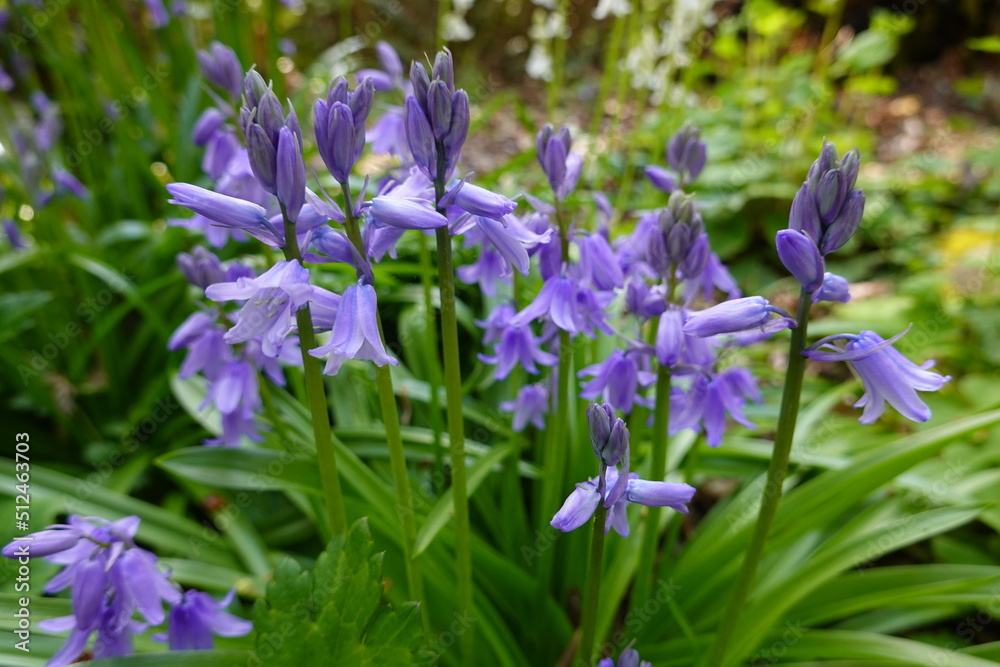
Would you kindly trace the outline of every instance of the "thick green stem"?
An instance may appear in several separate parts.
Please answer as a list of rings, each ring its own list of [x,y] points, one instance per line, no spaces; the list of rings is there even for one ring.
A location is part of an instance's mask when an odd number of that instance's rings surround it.
[[[578,658],[577,664],[591,666],[594,655],[595,633],[596,621],[602,575],[602,565],[605,536],[606,510],[602,502],[598,506],[594,515],[586,597],[584,603],[581,622],[581,638],[577,654]]]
[[[730,599],[708,653],[701,664],[705,667],[726,667],[726,650],[730,645],[762,559],[769,530],[777,509],[787,472],[789,459],[798,413],[805,366],[804,354],[809,312],[811,304],[810,295],[802,290],[797,311],[797,326],[792,330],[786,374],[773,450],[758,516]]]
[[[667,459],[671,381],[670,367],[659,365],[657,374],[655,402],[654,406],[650,480],[655,481],[663,481],[666,475]],[[639,563],[636,572],[636,579],[631,602],[633,610],[646,602],[654,585],[655,573],[656,548],[659,542],[659,527],[662,514],[662,507],[649,507],[644,522],[644,531]]]
[[[437,356],[432,356],[427,359],[428,369],[428,379],[430,391],[429,418],[433,434],[434,458],[434,473],[432,481],[435,492],[440,493],[444,487],[444,473],[442,439],[443,429],[440,404],[441,370]],[[427,242],[427,237],[422,231],[419,235],[419,256],[424,305],[426,345],[428,350],[438,350],[438,342],[436,318],[436,312],[433,301],[433,286],[434,282],[430,248]]]
[[[471,560],[471,534],[465,453],[462,381],[461,376],[456,308],[455,282],[450,231],[446,226],[436,229],[436,234],[441,310],[441,335],[452,480],[452,487],[454,502],[456,567],[458,612],[465,618],[474,618],[473,601],[473,584]],[[436,209],[443,214],[439,201],[444,197],[446,177],[444,145],[437,143],[437,176],[435,180]],[[461,636],[462,664],[476,664],[474,626],[470,626]]]
[[[559,507],[559,499],[563,492],[563,482],[566,465],[569,436],[569,417],[570,407],[569,388],[573,354],[569,332],[560,329],[557,374],[557,388],[550,401],[555,408],[555,421],[550,423],[549,433],[543,458],[543,470],[540,515],[546,526]],[[539,586],[543,595],[548,592],[555,555],[554,549],[545,550],[539,560]],[[564,266],[569,263],[569,249],[568,226],[557,200],[555,213],[561,247],[561,260]]]
[[[424,604],[422,579],[419,566],[412,554],[416,537],[415,507],[413,502],[391,372],[388,365],[375,367],[376,382],[385,430],[396,494],[397,512],[401,520],[403,531],[403,553],[410,596]],[[361,257],[365,257],[365,250],[359,224],[354,214],[352,198],[348,184],[341,183],[345,204],[345,227],[350,240]],[[384,346],[384,337],[380,313],[376,312],[377,327]],[[426,626],[428,619],[426,611],[421,611]]]
[[[308,401],[315,440],[318,462],[331,535],[335,536],[347,533],[347,521],[333,444],[328,404],[319,360],[307,352],[317,346],[309,306],[307,305],[296,312],[296,318]],[[286,243],[283,249],[287,261],[296,260],[301,264],[302,259],[297,242],[294,224],[285,217],[284,227]]]

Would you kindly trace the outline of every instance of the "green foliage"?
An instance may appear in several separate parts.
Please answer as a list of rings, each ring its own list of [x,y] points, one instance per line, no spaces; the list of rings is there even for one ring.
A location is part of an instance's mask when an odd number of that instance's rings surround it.
[[[421,639],[420,609],[417,602],[391,606],[383,599],[382,568],[383,554],[374,554],[372,537],[366,519],[354,523],[347,535],[335,538],[317,560],[312,571],[305,571],[293,559],[284,559],[275,570],[273,580],[268,584],[266,599],[259,600],[253,610],[257,642],[257,653],[268,665],[296,667],[314,664],[365,666],[397,666],[417,664],[416,655]]]

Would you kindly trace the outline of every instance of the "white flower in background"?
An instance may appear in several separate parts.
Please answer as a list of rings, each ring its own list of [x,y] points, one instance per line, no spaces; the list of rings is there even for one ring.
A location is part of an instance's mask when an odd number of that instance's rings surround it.
[[[445,15],[443,19],[442,33],[445,41],[467,41],[473,38],[474,32],[470,25],[466,21],[463,13],[457,11],[453,11]]]
[[[551,10],[555,10],[557,5],[557,0],[532,0],[535,5]]]
[[[631,5],[630,0],[599,0],[598,4],[593,12],[593,17],[598,20],[602,20],[606,18],[610,15],[618,17],[626,16],[631,13]]]
[[[552,59],[545,43],[535,42],[532,47],[525,65],[527,75],[536,80],[551,81],[554,76]]]
[[[533,13],[532,24],[527,34],[532,41],[532,46],[526,64],[526,73],[532,78],[545,81],[550,81],[554,78],[553,63],[550,47],[553,39],[569,39],[571,32],[564,17],[557,12],[547,12],[539,8]]]

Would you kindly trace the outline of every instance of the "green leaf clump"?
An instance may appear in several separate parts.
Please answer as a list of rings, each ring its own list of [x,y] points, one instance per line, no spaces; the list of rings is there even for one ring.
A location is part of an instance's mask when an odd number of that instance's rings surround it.
[[[256,633],[256,653],[270,667],[299,667],[303,665],[385,666],[423,664],[427,662],[425,652],[418,653],[421,641],[420,609],[417,603],[390,605],[383,596],[382,573],[382,553],[373,553],[373,539],[366,519],[362,518],[353,525],[347,535],[335,537],[318,559],[312,571],[306,571],[293,559],[285,559],[275,570],[273,580],[267,585],[267,596],[256,603],[253,614]]]

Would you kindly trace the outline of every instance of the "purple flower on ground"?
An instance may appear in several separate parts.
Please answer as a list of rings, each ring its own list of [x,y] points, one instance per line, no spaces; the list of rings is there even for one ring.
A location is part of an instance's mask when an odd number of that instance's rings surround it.
[[[501,410],[514,413],[512,427],[516,432],[522,432],[529,422],[537,429],[545,430],[545,417],[548,411],[549,401],[549,390],[542,384],[528,384],[522,386],[514,400],[500,403]]]
[[[377,321],[377,302],[375,290],[370,284],[358,283],[347,288],[341,298],[331,336],[328,343],[309,351],[310,355],[320,358],[330,354],[323,372],[329,375],[336,375],[343,364],[348,359],[370,360],[378,366],[397,365],[398,361],[386,352],[380,334]]]
[[[248,634],[252,629],[252,623],[224,611],[234,599],[234,589],[230,591],[221,601],[217,601],[207,593],[188,589],[184,594],[180,602],[171,609],[169,616],[169,629],[165,636],[169,643],[170,650],[205,650],[213,648],[214,644],[213,636],[236,637]],[[163,639],[165,635],[160,635],[155,639]]]
[[[847,361],[863,382],[865,393],[854,407],[863,407],[864,411],[859,421],[863,424],[871,424],[883,414],[887,403],[893,406],[906,418],[916,422],[925,422],[931,417],[931,411],[916,392],[937,391],[952,378],[930,370],[935,365],[935,361],[928,361],[919,366],[908,359],[892,346],[905,332],[886,340],[871,331],[863,331],[859,334],[838,334],[821,339],[808,348],[803,354],[816,361]],[[846,346],[841,349],[831,343],[836,340],[847,340]],[[820,351],[824,348],[834,351]]]

